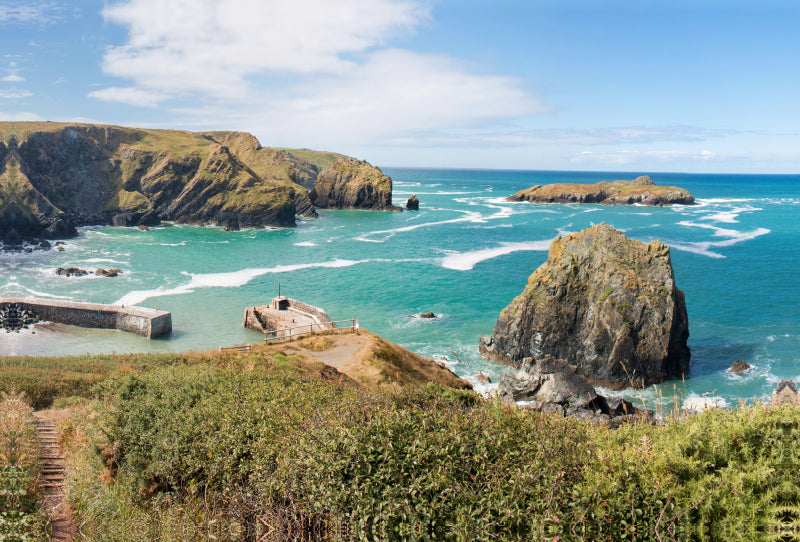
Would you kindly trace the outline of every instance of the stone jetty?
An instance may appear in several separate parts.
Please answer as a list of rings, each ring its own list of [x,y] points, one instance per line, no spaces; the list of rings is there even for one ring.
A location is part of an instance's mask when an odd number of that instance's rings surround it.
[[[136,306],[110,305],[28,297],[0,297],[0,310],[13,314],[24,314],[30,319],[41,321],[48,321],[89,328],[116,329],[137,334],[152,339],[172,332],[171,313],[154,309]],[[8,326],[0,320],[0,328],[12,330],[14,323],[10,321]]]

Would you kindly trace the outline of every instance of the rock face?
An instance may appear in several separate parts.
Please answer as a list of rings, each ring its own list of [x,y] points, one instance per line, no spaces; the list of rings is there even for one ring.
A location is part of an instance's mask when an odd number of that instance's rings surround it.
[[[501,312],[492,335],[481,337],[480,350],[486,357],[518,367],[524,358],[548,355],[576,366],[576,371],[591,383],[617,389],[629,386],[645,386],[683,375],[688,371],[690,351],[687,345],[688,319],[683,293],[676,287],[668,247],[659,241],[644,244],[627,238],[611,226],[600,224],[584,231],[557,239],[550,246],[548,260],[532,274],[524,291]]]
[[[326,208],[373,209],[380,210],[399,211],[400,208],[392,205],[392,189],[391,178],[387,177],[378,169],[363,161],[348,157],[341,157],[318,175],[314,188],[310,191],[310,197],[315,206]]]
[[[407,200],[406,205],[406,209],[411,210],[418,210],[419,208],[419,201],[415,194],[411,194],[413,195]]]
[[[641,176],[631,181],[620,180],[608,182],[604,181],[594,184],[565,183],[553,184],[543,186],[537,185],[519,192],[509,197],[509,201],[526,201],[538,203],[592,203],[606,205],[628,205],[637,204],[653,206],[658,206],[678,204],[691,205],[695,203],[693,195],[681,188],[657,186],[649,176]]]
[[[616,427],[625,422],[636,421],[655,422],[652,411],[637,408],[630,402],[618,397],[603,397],[582,377],[577,374],[576,367],[546,355],[536,360],[529,358],[524,359],[519,370],[507,372],[501,378],[498,384],[498,398],[504,402],[527,401],[526,407],[556,415],[568,416],[598,424]]]
[[[172,130],[151,130],[84,124],[0,122],[0,240],[16,241],[16,235],[27,241],[37,238],[64,239],[77,235],[76,227],[87,225],[150,226],[166,220],[182,223],[215,224],[231,227],[294,226],[296,217],[315,217],[315,206],[331,208],[370,208],[386,210],[391,209],[391,180],[369,164],[340,155],[307,150],[289,151],[262,147],[254,136],[239,132],[218,132],[196,133]],[[327,196],[314,203],[308,192],[317,188]]]

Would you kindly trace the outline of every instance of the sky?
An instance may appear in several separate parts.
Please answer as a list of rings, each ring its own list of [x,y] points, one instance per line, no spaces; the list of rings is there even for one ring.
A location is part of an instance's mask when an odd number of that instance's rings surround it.
[[[600,171],[730,173],[800,173],[800,3],[793,0],[389,0],[28,0],[0,0],[0,121],[52,120],[191,130],[240,130],[252,133],[266,146],[309,148],[350,154],[380,166]]]

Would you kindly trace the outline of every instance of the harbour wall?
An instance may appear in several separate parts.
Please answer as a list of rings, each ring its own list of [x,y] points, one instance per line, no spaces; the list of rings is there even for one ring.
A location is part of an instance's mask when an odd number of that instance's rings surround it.
[[[86,303],[28,297],[0,297],[0,305],[14,304],[35,314],[39,320],[91,328],[116,329],[137,334],[152,339],[172,332],[171,313],[145,307]]]

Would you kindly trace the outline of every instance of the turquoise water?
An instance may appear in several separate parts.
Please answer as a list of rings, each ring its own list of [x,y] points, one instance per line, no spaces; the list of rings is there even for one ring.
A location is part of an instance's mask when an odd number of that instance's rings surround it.
[[[656,183],[686,187],[701,201],[699,206],[662,208],[583,205],[540,205],[505,202],[504,197],[530,185],[569,181],[588,182],[635,177],[630,173],[386,169],[394,180],[394,203],[401,205],[414,192],[421,201],[420,212],[321,211],[318,219],[300,223],[297,228],[225,232],[218,228],[171,225],[145,231],[108,227],[83,229],[79,238],[67,241],[66,250],[24,255],[0,254],[0,295],[33,295],[107,303],[137,304],[172,311],[174,331],[169,338],[152,341],[116,331],[37,327],[18,335],[0,334],[0,351],[4,354],[51,354],[104,352],[201,350],[260,339],[260,335],[241,326],[244,307],[269,302],[280,286],[283,294],[324,308],[335,319],[359,318],[362,326],[423,355],[445,358],[455,372],[470,379],[480,371],[496,378],[507,368],[480,358],[477,349],[479,335],[490,333],[501,309],[524,288],[528,276],[546,259],[549,242],[560,234],[577,231],[603,221],[646,243],[655,237],[671,245],[677,285],[686,293],[690,323],[691,375],[685,382],[671,383],[644,392],[645,398],[673,394],[673,389],[690,398],[704,397],[727,404],[769,394],[781,378],[800,378],[800,280],[797,273],[800,226],[800,176],[654,174]],[[120,267],[125,273],[117,278],[66,278],[53,274],[58,267]],[[726,370],[738,358],[755,366],[745,375],[733,375]],[[408,317],[429,310],[441,316],[431,321]]]

